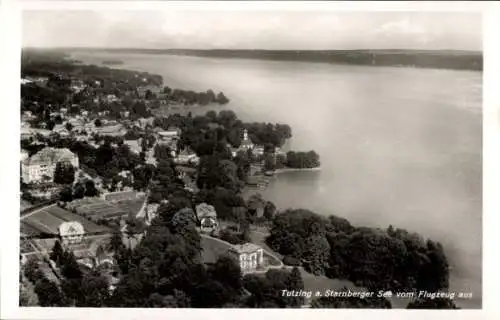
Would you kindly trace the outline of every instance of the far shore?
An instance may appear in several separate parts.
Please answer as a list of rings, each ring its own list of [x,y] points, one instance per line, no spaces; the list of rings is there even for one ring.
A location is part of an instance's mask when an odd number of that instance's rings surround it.
[[[321,167],[315,167],[313,168],[288,168],[276,169],[274,172],[274,174],[286,173],[293,172],[298,172],[307,171],[305,172],[312,171],[321,171]]]

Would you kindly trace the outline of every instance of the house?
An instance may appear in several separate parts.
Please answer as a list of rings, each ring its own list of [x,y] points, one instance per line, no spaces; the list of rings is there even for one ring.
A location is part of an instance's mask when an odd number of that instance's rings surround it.
[[[141,118],[136,121],[135,124],[136,125],[142,129],[145,129],[149,124],[149,126],[153,126],[155,118],[154,117],[151,117],[147,118]]]
[[[252,243],[247,243],[239,245],[233,245],[232,248],[228,250],[228,254],[236,259],[239,263],[242,273],[248,273],[255,272],[258,268],[263,266],[264,263],[263,250],[260,246]]]
[[[160,205],[157,203],[149,203],[146,205],[145,212],[145,216],[147,225],[148,224],[156,217],[157,213],[157,211]]]
[[[113,125],[98,127],[95,128],[94,132],[100,134],[98,135],[118,136],[123,136],[126,134],[127,130],[120,124],[115,124],[117,125]]]
[[[41,86],[46,85],[48,81],[48,77],[40,77],[42,76],[37,77],[31,76],[25,77],[25,80],[28,81],[33,82],[38,85]]]
[[[53,181],[55,169],[58,163],[69,163],[75,168],[79,168],[79,162],[78,157],[67,148],[61,149],[46,147],[31,157],[26,159],[22,163],[22,178],[25,183],[39,182],[46,178],[50,181]]]
[[[264,147],[262,146],[256,146],[252,149],[252,153],[255,155],[253,156],[263,156],[264,154]]]
[[[269,182],[269,179],[263,176],[259,175],[248,176],[246,183],[250,188],[257,188],[262,190],[266,188]]]
[[[122,111],[121,113],[120,111],[120,116],[123,118],[128,118],[130,114],[130,112],[128,111]]]
[[[187,176],[190,177],[195,177],[197,172],[197,169],[195,168],[184,166],[180,166],[180,165],[175,167],[176,170],[179,174],[179,178],[182,179]]]
[[[169,129],[164,131],[160,131],[157,133],[160,140],[172,140],[178,138],[180,138],[181,132],[182,131],[178,128],[174,128],[170,128]]]
[[[45,138],[49,138],[52,133],[50,130],[40,129],[31,128],[27,127],[21,127],[21,139],[24,139],[35,138],[39,135],[43,136]]]
[[[21,162],[28,158],[29,158],[29,153],[25,150],[22,149],[21,152]]]
[[[75,93],[78,93],[84,90],[86,86],[85,85],[83,81],[78,79],[72,79],[71,82],[70,86],[71,90]]]
[[[25,85],[31,83],[33,83],[33,81],[28,79],[22,78],[21,81],[21,85]]]
[[[63,128],[61,129],[56,131],[54,130],[52,131],[58,134],[62,137],[66,137],[70,136],[70,132],[65,128]]]
[[[125,140],[124,143],[125,144],[129,147],[130,151],[136,154],[140,154],[142,151],[140,140]]]
[[[79,244],[82,242],[85,233],[84,228],[82,224],[76,221],[65,221],[59,225],[59,235],[61,239],[63,246],[69,246]]]
[[[28,127],[21,127],[21,133],[20,131],[21,139],[28,139],[34,137],[35,135],[32,129]]]
[[[116,95],[112,94],[108,94],[106,97],[106,101],[109,103],[116,102],[119,100]]]
[[[200,228],[202,232],[211,232],[217,229],[218,225],[217,219],[217,215],[214,207],[205,203],[202,203],[196,206],[196,213],[197,217],[200,222]]]
[[[180,152],[174,160],[175,163],[182,164],[189,164],[191,163],[196,165],[199,164],[200,159],[190,148],[186,148]]]
[[[148,85],[146,86],[142,86],[137,88],[137,92],[140,98],[145,98],[148,91],[155,97],[157,97],[161,94],[162,90],[163,89],[159,86],[152,85]]]

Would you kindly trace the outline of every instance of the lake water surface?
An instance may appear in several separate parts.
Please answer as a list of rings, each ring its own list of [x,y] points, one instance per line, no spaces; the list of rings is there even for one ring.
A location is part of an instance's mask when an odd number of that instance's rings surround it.
[[[280,122],[289,124],[292,128],[293,137],[288,144],[292,149],[305,151],[313,149],[321,155],[322,171],[282,174],[262,194],[281,208],[305,208],[324,215],[333,214],[347,218],[352,224],[386,228],[390,225],[414,231],[442,243],[452,267],[450,291],[473,293],[473,299],[455,301],[463,308],[481,308],[482,230],[482,73],[476,72],[404,68],[393,68],[235,59],[221,59],[139,54],[89,54],[77,53],[74,58],[98,65],[105,59],[116,58],[125,62],[120,68],[152,72],[163,76],[165,85],[175,88],[222,91],[232,100],[226,108],[234,110],[244,121]]]

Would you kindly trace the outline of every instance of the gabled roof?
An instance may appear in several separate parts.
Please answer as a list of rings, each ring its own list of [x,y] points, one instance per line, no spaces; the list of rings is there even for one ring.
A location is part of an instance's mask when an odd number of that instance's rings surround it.
[[[82,224],[76,221],[66,221],[68,222],[63,222],[59,227],[59,234],[62,236],[83,235],[84,233],[84,228]]]
[[[58,149],[50,147],[46,147],[31,157],[25,160],[23,164],[29,165],[45,163],[51,162],[50,163],[67,161],[71,162],[76,156],[70,150],[66,148]]]

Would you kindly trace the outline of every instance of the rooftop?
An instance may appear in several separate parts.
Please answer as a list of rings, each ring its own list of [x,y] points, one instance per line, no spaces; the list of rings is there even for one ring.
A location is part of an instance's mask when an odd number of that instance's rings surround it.
[[[82,224],[76,221],[67,221],[60,224],[59,229],[59,234],[62,236],[73,235],[77,234],[79,235],[84,234],[84,228]]]
[[[24,164],[29,165],[45,163],[49,162],[51,163],[65,161],[71,161],[77,156],[70,151],[70,150],[66,148],[58,149],[50,147],[46,147],[31,157],[24,160]]]
[[[228,250],[235,252],[239,253],[237,254],[246,253],[252,253],[258,250],[262,250],[262,247],[252,243],[244,243],[246,244],[236,245],[232,245],[234,246],[230,249]]]

